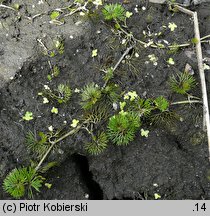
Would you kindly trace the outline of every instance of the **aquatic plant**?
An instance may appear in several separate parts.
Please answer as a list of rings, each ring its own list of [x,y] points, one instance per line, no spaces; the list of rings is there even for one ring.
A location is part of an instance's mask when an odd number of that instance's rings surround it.
[[[104,16],[105,20],[112,21],[110,20],[120,21],[124,21],[126,17],[126,11],[122,5],[118,3],[114,4],[106,4],[102,10],[102,12]]]
[[[96,103],[100,98],[101,96],[101,91],[99,86],[94,83],[91,83],[87,85],[83,88],[81,95],[81,100],[82,98],[81,104],[83,109],[91,109]]]
[[[61,104],[63,103],[67,103],[70,99],[72,94],[72,91],[70,87],[66,84],[59,84],[57,88],[58,89],[52,89],[52,90],[47,86],[45,84],[45,88],[44,91],[40,94],[43,96],[49,99],[55,100],[56,101]]]
[[[139,117],[139,116],[134,113],[130,112],[122,112],[118,114],[113,116],[109,119],[108,128],[107,134],[109,138],[114,144],[119,145],[126,145],[134,139],[136,131],[140,127],[141,123]]]
[[[163,97],[164,96],[160,96],[158,97],[154,100],[155,108],[159,109],[162,113],[163,112],[167,110],[168,110],[169,106],[169,104],[168,100]]]
[[[9,173],[5,179],[3,183],[3,187],[6,192],[10,194],[13,198],[17,199],[22,197],[26,195],[26,192],[31,199],[33,196],[33,192],[34,190],[38,192],[39,192],[43,182],[43,178],[40,176],[38,174],[34,168],[30,167],[24,167],[22,168],[16,168]]]
[[[187,72],[182,72],[184,73],[179,73],[174,76],[174,75],[170,78],[169,83],[172,90],[173,91],[180,94],[187,94],[191,89],[195,87],[196,83],[195,79],[192,75]]]
[[[94,136],[93,134],[92,138],[92,142],[86,143],[85,145],[85,149],[89,154],[96,155],[100,154],[107,148],[108,140],[107,136],[105,132],[101,132],[100,134],[99,132],[97,136]]]

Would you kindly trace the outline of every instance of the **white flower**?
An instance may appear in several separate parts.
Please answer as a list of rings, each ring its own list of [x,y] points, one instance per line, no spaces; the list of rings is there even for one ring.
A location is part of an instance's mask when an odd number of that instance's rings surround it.
[[[113,109],[116,110],[118,109],[118,107],[117,103],[114,102],[113,105]]]
[[[46,90],[50,90],[49,86],[48,85],[44,85],[44,87]]]
[[[80,16],[85,16],[85,13],[84,12],[80,12]]]
[[[121,43],[124,44],[126,43],[126,39],[123,39]]]
[[[204,63],[203,68],[204,66],[204,70],[210,70],[210,66]]]
[[[139,12],[137,7],[134,8],[134,9],[137,14]]]
[[[51,133],[52,132],[54,128],[53,127],[52,125],[48,127],[48,129]]]
[[[94,0],[93,3],[94,5],[98,6],[103,5],[102,0]]]
[[[49,103],[49,101],[45,96],[43,99],[43,104],[45,104]]]
[[[80,90],[77,88],[75,88],[74,92],[76,93],[80,93]]]
[[[40,0],[38,3],[38,5],[43,4],[44,4],[43,0]]]
[[[157,57],[153,54],[149,55],[148,56],[149,59],[153,64],[154,65],[156,66],[157,64],[158,57]]]

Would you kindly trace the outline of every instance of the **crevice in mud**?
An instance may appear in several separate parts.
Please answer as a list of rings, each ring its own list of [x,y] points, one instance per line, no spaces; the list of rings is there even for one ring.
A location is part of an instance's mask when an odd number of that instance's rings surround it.
[[[188,154],[189,154],[189,151],[183,147],[182,143],[176,138],[175,137],[174,141],[178,150],[180,150],[185,153]]]
[[[74,154],[73,153],[72,158],[76,165],[80,173],[80,175],[81,181],[85,184],[89,191],[89,199],[94,200],[102,200],[103,198],[103,192],[100,186],[97,182],[93,180],[93,176],[92,172],[89,171],[89,166],[88,159],[84,156],[78,154]]]

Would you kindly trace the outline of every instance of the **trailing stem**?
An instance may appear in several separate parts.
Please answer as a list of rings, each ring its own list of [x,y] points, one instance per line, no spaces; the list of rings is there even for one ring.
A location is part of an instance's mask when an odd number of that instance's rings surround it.
[[[173,102],[169,105],[174,105],[187,104],[191,104],[196,103],[203,104],[203,102],[198,100],[184,100],[186,101],[181,101]]]
[[[131,45],[131,46],[126,49],[126,50],[120,58],[116,64],[113,69],[113,74],[114,72],[115,70],[116,72],[116,70],[119,66],[125,57],[127,54],[128,56],[128,54],[134,47],[134,45]],[[108,80],[104,83],[103,88],[105,88],[109,80]]]
[[[35,169],[36,171],[39,170],[39,169],[44,161],[47,157],[48,155],[56,144],[60,142],[65,139],[71,135],[75,134],[76,132],[80,130],[80,129],[84,123],[78,126],[74,129],[70,131],[58,139],[54,141],[49,142],[51,143],[51,145],[40,161],[38,165],[37,165]]]
[[[1,9],[2,8],[9,9],[15,11],[17,10],[13,8],[3,4],[0,4]]]

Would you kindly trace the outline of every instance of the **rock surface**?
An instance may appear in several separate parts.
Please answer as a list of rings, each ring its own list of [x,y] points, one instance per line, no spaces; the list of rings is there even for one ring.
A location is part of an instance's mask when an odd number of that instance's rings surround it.
[[[47,47],[49,48],[53,46],[53,40],[57,37],[70,38],[70,36],[76,38],[85,33],[89,27],[87,22],[74,24],[76,23],[69,17],[67,22],[63,25],[59,26],[54,24],[50,24],[49,8],[53,8],[64,7],[70,4],[66,2],[61,3],[55,1],[49,6],[47,2],[39,1],[43,3],[39,4],[37,1],[31,0],[26,6],[24,1],[13,1],[14,4],[17,3],[21,5],[25,5],[24,9],[20,9],[19,13],[8,9],[0,8],[1,15],[0,13],[0,87],[2,87],[8,80],[13,79],[15,75],[23,66],[24,62],[35,55],[37,49],[40,48],[40,44],[38,44],[37,39],[42,39]],[[37,14],[45,12],[47,13],[37,18],[32,21],[23,15],[27,10],[28,17],[31,17]]]

